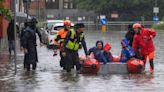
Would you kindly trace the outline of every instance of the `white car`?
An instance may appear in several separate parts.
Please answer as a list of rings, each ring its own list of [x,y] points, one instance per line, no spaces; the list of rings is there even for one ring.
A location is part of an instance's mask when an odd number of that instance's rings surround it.
[[[45,27],[41,28],[42,32],[41,31],[42,38],[42,42],[47,45],[49,43],[48,40],[48,36],[49,32],[51,29],[52,25],[56,24],[57,23],[63,23],[65,21],[61,20],[47,20],[44,24],[43,26]]]
[[[52,25],[51,29],[49,31],[48,38],[48,42],[47,46],[50,48],[53,48],[54,46],[54,41],[56,33],[61,29],[64,28],[64,23],[57,23],[53,25]],[[75,24],[71,23],[71,27],[75,26],[73,25]]]

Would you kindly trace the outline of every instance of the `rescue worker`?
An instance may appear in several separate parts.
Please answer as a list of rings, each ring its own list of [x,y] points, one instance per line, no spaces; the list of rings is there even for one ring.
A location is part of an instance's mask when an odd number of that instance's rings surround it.
[[[54,50],[55,48],[54,52],[54,56],[57,55],[57,50],[59,47],[60,51],[60,59],[61,57],[60,62],[60,66],[64,68],[62,69],[65,69],[64,64],[64,58],[62,54],[63,50],[62,48],[63,46],[64,40],[66,37],[67,33],[70,29],[71,25],[71,21],[67,20],[65,20],[64,23],[64,28],[59,31],[55,36],[54,43]],[[59,41],[59,45],[58,43]]]
[[[75,23],[74,29],[70,29],[70,30],[67,34],[66,38],[63,45],[64,49],[63,56],[65,56],[65,65],[66,63],[65,67],[68,73],[69,72],[72,70],[70,69],[74,67],[74,65],[76,65],[76,69],[79,74],[80,70],[80,66],[79,57],[78,51],[79,47],[79,43],[81,43],[84,49],[85,53],[85,54],[88,58],[87,48],[84,35],[84,27],[85,27],[83,23],[77,23],[76,25]]]
[[[134,57],[135,55],[134,51],[130,45],[129,46],[129,42],[125,37],[124,40],[123,38],[121,42],[122,48],[121,53],[120,62],[125,63],[130,59]]]
[[[150,73],[153,73],[154,71],[154,62],[153,64],[154,57],[155,49],[153,41],[153,39],[156,35],[156,32],[155,31],[151,29],[143,28],[141,24],[137,23],[136,22],[133,26],[134,32],[135,30],[135,35],[134,37],[132,46],[135,52],[139,51],[139,55],[141,56],[144,61],[144,64],[146,64],[147,59],[150,63]]]
[[[38,21],[34,18],[30,19],[28,22],[29,26],[26,28],[24,33],[22,37],[22,47],[23,45],[25,55],[24,60],[24,65],[25,63],[24,67],[27,68],[27,71],[30,71],[31,67],[30,66],[32,63],[32,69],[35,70],[36,70],[38,60],[37,51],[36,45],[37,47],[36,40],[36,33],[37,33],[40,39],[40,45],[42,46],[41,34],[40,33],[36,26],[37,22]]]

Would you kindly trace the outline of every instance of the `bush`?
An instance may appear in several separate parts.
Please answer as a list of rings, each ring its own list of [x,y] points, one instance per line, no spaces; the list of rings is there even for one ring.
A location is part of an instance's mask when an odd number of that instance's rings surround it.
[[[158,23],[153,25],[152,28],[159,30],[164,30],[164,21],[162,21]]]

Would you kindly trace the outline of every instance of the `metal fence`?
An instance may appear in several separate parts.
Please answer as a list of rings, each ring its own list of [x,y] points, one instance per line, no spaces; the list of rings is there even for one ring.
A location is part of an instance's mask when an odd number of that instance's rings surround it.
[[[131,24],[136,23],[140,23],[146,27],[149,28],[151,28],[154,23],[154,21],[122,21],[114,22],[116,21],[112,21],[108,22],[109,23],[105,26],[107,26],[107,30],[112,31],[123,31],[128,30],[128,25]],[[98,23],[90,22],[84,22],[85,26],[86,24],[86,29],[89,30],[101,30],[102,25]]]

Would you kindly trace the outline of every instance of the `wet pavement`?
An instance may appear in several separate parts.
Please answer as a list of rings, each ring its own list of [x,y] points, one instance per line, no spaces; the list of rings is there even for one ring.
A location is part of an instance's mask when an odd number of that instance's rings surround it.
[[[38,67],[36,71],[26,72],[23,68],[23,57],[22,59],[23,54],[22,53],[18,53],[18,59],[17,64],[18,62],[17,69],[18,67],[17,75],[14,75],[14,64],[12,59],[12,57],[10,62],[4,62],[5,60],[1,61],[0,70],[0,92],[163,92],[164,88],[164,67],[164,56],[163,58],[164,52],[164,32],[161,31],[157,32],[157,36],[154,40],[156,48],[155,65],[155,73],[153,74],[149,74],[148,67],[149,69],[149,65],[147,64],[146,72],[143,74],[114,74],[96,75],[92,75],[76,74],[75,71],[74,71],[69,74],[63,71],[62,70],[59,65],[59,56],[53,57],[53,51],[48,49],[44,46],[42,47],[38,46],[38,54],[39,60]],[[112,46],[112,54],[116,55],[120,55],[121,47],[120,42],[123,37],[125,33],[124,31],[112,31],[105,33],[107,34],[96,31],[91,31],[86,33],[86,37],[88,48],[94,46],[96,41],[100,39],[106,42],[110,42]],[[3,54],[5,55],[1,57],[5,57],[6,61],[9,60],[7,54]],[[84,50],[80,50],[80,55],[82,55]]]

